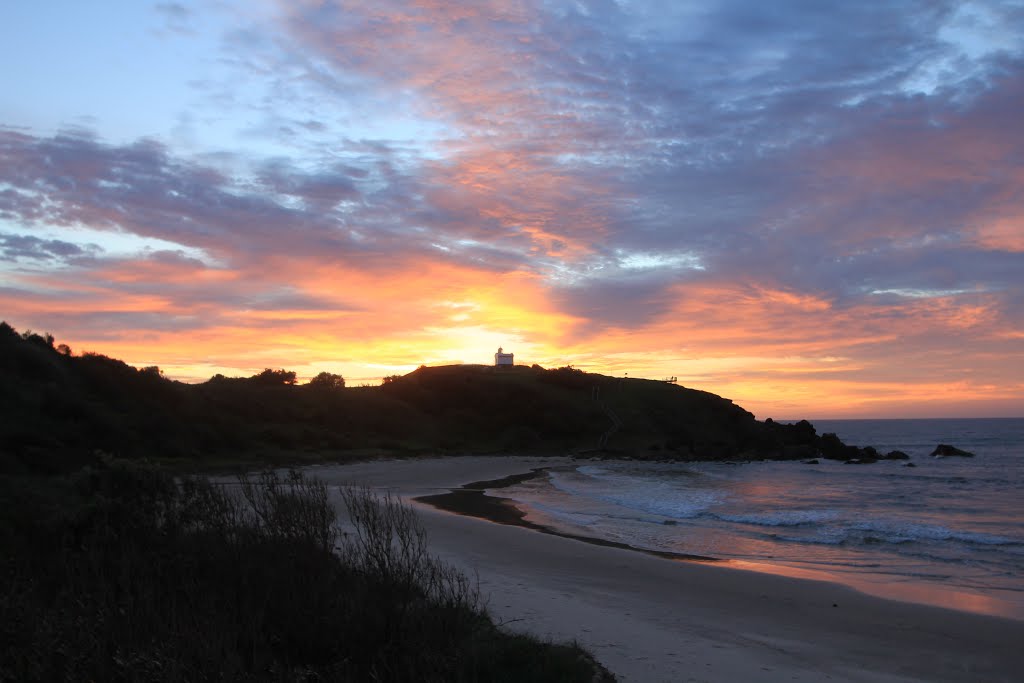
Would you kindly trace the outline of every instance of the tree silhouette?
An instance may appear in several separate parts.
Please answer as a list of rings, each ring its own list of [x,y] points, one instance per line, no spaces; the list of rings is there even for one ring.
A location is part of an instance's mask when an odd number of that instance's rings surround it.
[[[321,372],[309,381],[308,386],[320,389],[338,389],[346,387],[344,378],[340,375],[327,372]]]
[[[296,372],[282,369],[275,370],[267,368],[260,373],[251,377],[251,381],[259,384],[268,385],[294,385],[296,381]]]

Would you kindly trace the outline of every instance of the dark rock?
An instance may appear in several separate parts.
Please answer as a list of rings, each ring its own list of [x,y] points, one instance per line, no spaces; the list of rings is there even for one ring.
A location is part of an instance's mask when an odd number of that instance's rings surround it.
[[[819,460],[815,458],[816,459],[812,459],[804,461],[804,464],[812,464],[814,465],[819,464]]]
[[[916,467],[916,466],[913,462],[909,462],[903,465],[905,467]]]
[[[792,433],[796,435],[799,442],[805,444],[813,444],[817,438],[816,430],[811,423],[806,420],[801,420],[790,427]]]
[[[891,460],[909,460],[909,455],[904,452],[898,450],[894,450],[887,453],[884,457],[884,459]]]
[[[791,460],[807,458],[813,457],[817,453],[817,449],[810,445],[804,444],[798,444],[794,445],[787,445],[782,448],[781,459]]]
[[[965,457],[974,457],[974,454],[970,452],[962,450],[951,445],[945,444],[939,444],[930,455],[933,456],[941,456],[946,457],[950,456]]]
[[[835,433],[825,433],[818,440],[820,450],[823,457],[827,459],[848,461],[852,459],[860,459],[862,455],[861,450],[854,446],[844,444]]]

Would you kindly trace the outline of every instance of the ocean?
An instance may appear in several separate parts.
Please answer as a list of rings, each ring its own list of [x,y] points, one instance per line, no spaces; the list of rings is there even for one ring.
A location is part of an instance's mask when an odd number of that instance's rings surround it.
[[[814,420],[818,433],[835,432],[845,443],[907,452],[916,467],[905,467],[906,461],[884,461],[859,466],[834,462],[652,463],[632,461],[589,461],[493,492],[517,502],[529,520],[564,533],[588,536],[645,549],[718,558],[740,568],[834,581],[883,597],[1024,619],[1024,419],[910,419],[902,420]],[[975,453],[974,458],[928,456],[939,442]]]

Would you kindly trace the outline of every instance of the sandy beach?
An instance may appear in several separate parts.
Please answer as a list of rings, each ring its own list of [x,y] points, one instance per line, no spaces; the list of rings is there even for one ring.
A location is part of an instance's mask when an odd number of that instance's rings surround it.
[[[427,504],[413,502],[425,523],[434,553],[479,579],[479,586],[494,619],[508,627],[563,641],[578,640],[622,681],[1019,681],[1024,674],[1024,622],[878,598],[835,584],[732,568],[726,564],[667,559],[632,550],[596,545],[516,526],[441,511]],[[525,473],[534,468],[571,464],[566,458],[510,457],[461,457],[453,458],[382,461],[310,468],[310,473],[332,484],[355,483],[391,491],[407,500],[445,492],[468,483]]]

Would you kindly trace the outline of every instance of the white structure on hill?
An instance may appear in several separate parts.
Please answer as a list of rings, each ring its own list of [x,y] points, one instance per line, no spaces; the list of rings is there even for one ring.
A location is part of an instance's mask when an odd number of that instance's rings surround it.
[[[512,353],[504,353],[502,348],[500,346],[495,356],[495,366],[513,366],[514,364],[513,358],[514,354]]]

